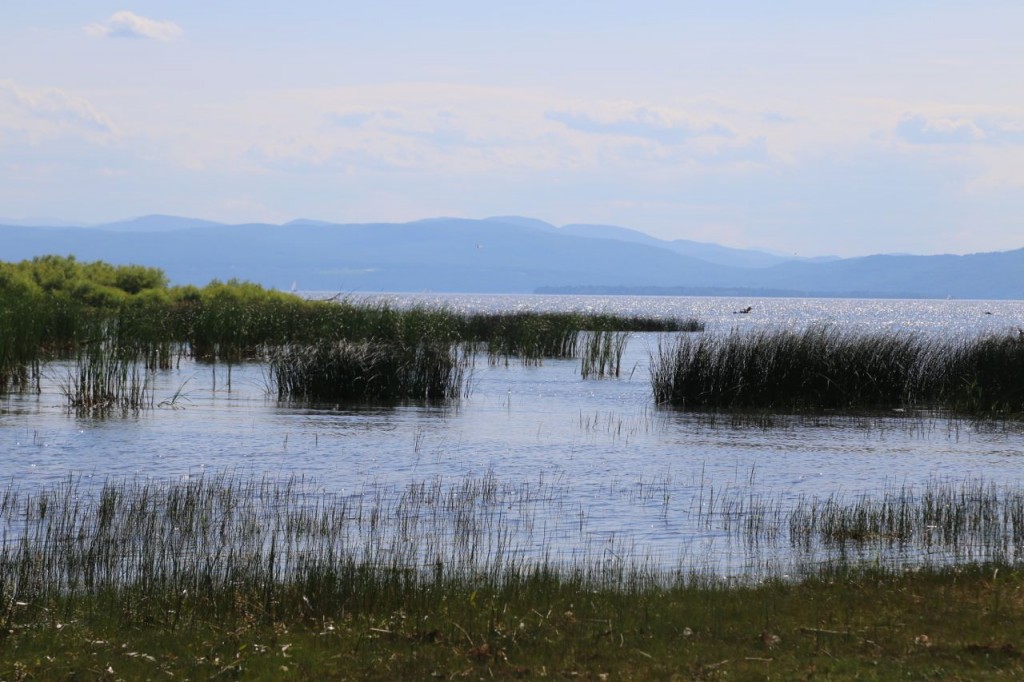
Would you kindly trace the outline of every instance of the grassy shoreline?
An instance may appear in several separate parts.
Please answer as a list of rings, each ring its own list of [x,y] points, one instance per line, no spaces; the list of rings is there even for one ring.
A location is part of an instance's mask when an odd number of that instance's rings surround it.
[[[0,646],[0,675],[5,679],[154,679],[166,677],[250,679],[528,679],[652,680],[673,679],[1018,679],[1024,672],[1020,623],[1024,618],[1024,574],[1006,565],[900,573],[866,571],[812,578],[795,584],[772,582],[750,587],[684,586],[633,592],[583,589],[570,581],[543,579],[507,590],[452,585],[439,595],[320,611],[298,592],[271,605],[237,594],[230,609],[193,609],[179,616],[173,602],[161,610],[142,600],[102,595],[72,604],[56,599],[41,603],[5,605]]]

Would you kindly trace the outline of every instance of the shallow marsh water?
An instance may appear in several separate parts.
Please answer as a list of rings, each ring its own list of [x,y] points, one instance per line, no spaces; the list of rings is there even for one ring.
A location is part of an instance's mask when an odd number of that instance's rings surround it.
[[[581,380],[578,361],[546,361],[540,367],[489,363],[485,354],[476,358],[469,397],[454,406],[361,406],[286,404],[273,399],[266,368],[254,363],[228,368],[184,361],[175,369],[155,374],[155,408],[126,416],[80,418],[68,413],[59,388],[68,366],[49,365],[42,394],[7,394],[0,403],[0,436],[4,477],[22,491],[49,486],[74,477],[85,487],[110,479],[181,480],[211,472],[283,479],[298,475],[314,481],[317,490],[346,500],[396,499],[414,483],[489,480],[501,485],[502,523],[510,524],[518,552],[549,556],[631,557],[666,566],[705,566],[726,574],[756,571],[770,564],[785,568],[797,560],[788,543],[753,549],[720,517],[728,511],[759,506],[779,510],[816,497],[854,500],[898,488],[921,488],[935,481],[991,481],[1016,489],[1024,478],[1024,429],[1018,424],[953,421],[925,415],[902,415],[739,418],[665,410],[653,404],[647,364],[659,341],[658,334],[632,334],[619,378]],[[818,322],[864,332],[908,332],[960,338],[985,333],[1015,334],[1024,323],[1024,302],[624,297],[378,295],[371,298],[399,305],[444,305],[457,310],[579,310],[701,319],[710,335],[737,329],[801,328]],[[819,551],[806,560],[825,560]],[[750,305],[749,315],[733,312]]]

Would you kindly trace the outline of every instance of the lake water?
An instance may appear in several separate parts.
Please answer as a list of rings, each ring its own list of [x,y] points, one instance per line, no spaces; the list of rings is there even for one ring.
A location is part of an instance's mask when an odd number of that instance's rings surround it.
[[[84,483],[127,478],[181,480],[214,472],[282,479],[298,474],[314,481],[315,491],[346,500],[396,499],[416,483],[454,488],[468,481],[491,481],[501,493],[491,500],[520,552],[559,556],[629,556],[662,565],[704,565],[727,575],[774,563],[786,568],[786,546],[752,554],[722,522],[709,523],[704,512],[718,503],[766,500],[780,507],[816,497],[840,496],[851,500],[902,487],[921,487],[935,481],[985,480],[1018,487],[1024,475],[1024,431],[1016,424],[980,424],[927,417],[773,417],[770,423],[673,411],[654,406],[647,365],[659,335],[632,334],[618,379],[581,380],[578,361],[545,361],[541,367],[489,366],[484,355],[476,360],[469,397],[452,406],[343,407],[282,404],[272,397],[266,369],[255,364],[228,368],[187,362],[156,377],[156,408],[132,416],[95,419],[69,415],[59,386],[68,368],[50,365],[42,394],[11,394],[0,399],[0,443],[5,477],[21,490],[51,486],[72,476]],[[456,310],[575,310],[690,318],[705,321],[708,335],[739,329],[800,328],[820,322],[858,331],[904,331],[948,337],[1015,333],[1024,323],[1023,302],[635,297],[377,295],[371,298],[399,305],[443,305]],[[749,315],[733,312],[750,305]]]

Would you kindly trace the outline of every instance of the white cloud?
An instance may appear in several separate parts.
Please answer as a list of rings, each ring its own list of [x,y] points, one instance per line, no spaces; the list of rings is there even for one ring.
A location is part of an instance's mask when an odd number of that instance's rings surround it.
[[[390,120],[392,121],[401,119],[402,113],[392,109],[374,110],[357,108],[348,110],[328,112],[325,116],[325,120],[332,125],[347,128],[358,128],[367,124]]]
[[[227,206],[209,214],[230,193],[243,215],[283,221],[300,215],[347,220],[395,220],[439,214],[478,215],[521,212],[560,222],[608,222],[657,231],[663,237],[701,238],[741,245],[768,244],[807,253],[863,253],[868,240],[877,251],[951,250],[911,233],[907,225],[964,225],[963,206],[1019,193],[1024,146],[1014,141],[1024,130],[1022,109],[956,106],[902,99],[845,100],[833,108],[821,102],[687,97],[612,99],[534,89],[442,83],[404,83],[280,90],[227,91],[205,94],[201,106],[172,89],[157,88],[143,96],[129,89],[60,91],[0,82],[0,124],[25,141],[22,167],[0,178],[21,178],[17,189],[24,195],[32,168],[39,178],[89,178],[89,187],[141,186],[141,176],[161,187],[188,187],[189,191],[147,194],[149,202],[182,202],[177,211],[234,221]],[[82,165],[59,173],[63,146],[80,141]],[[45,197],[26,194],[16,209],[26,214],[43,212]],[[131,144],[107,144],[115,127],[104,111],[115,112]],[[993,210],[971,224],[994,235],[1000,219]],[[108,165],[124,174],[103,178],[94,169]],[[64,182],[51,181],[45,184],[60,196]],[[137,212],[152,212],[139,198]],[[908,144],[914,134],[927,144]]]
[[[904,115],[896,127],[896,134],[905,141],[915,144],[980,144],[1001,146],[1024,145],[1024,127],[1019,116],[994,116],[986,114],[957,117],[941,116],[929,117],[918,115]]]
[[[155,40],[162,42],[171,42],[182,36],[183,32],[180,26],[172,21],[150,19],[124,10],[113,13],[106,21],[85,26],[86,33],[95,37],[137,38]]]
[[[614,106],[604,102],[604,110],[593,113],[576,109],[564,110],[550,110],[545,113],[545,119],[563,124],[568,129],[590,134],[634,137],[651,140],[661,144],[675,145],[684,143],[696,137],[709,136],[732,137],[733,133],[728,127],[716,122],[695,125],[677,112],[661,108],[642,105]]]
[[[620,171],[632,175],[685,176],[712,169],[723,173],[776,162],[779,154],[770,143],[774,132],[759,120],[759,113],[723,115],[707,103],[568,99],[548,91],[433,83],[286,91],[271,97],[259,92],[204,113],[202,120],[177,119],[176,126],[207,132],[206,140],[196,145],[175,144],[176,149],[190,148],[205,158],[214,153],[221,168],[232,156],[245,165],[279,173],[421,172],[456,176],[485,173],[601,172]]]
[[[26,89],[11,81],[0,81],[0,126],[37,133],[51,133],[64,130],[74,130],[103,135],[111,135],[117,133],[114,124],[106,115],[96,109],[88,100],[59,89]]]
[[[919,115],[903,117],[897,126],[896,131],[899,136],[909,142],[917,144],[959,144],[981,142],[986,140],[988,136],[984,130],[971,119],[963,118],[929,118]]]

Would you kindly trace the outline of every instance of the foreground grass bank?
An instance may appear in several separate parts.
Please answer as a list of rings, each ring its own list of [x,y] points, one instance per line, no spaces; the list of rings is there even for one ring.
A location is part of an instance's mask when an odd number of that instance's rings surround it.
[[[798,584],[773,582],[753,587],[725,587],[703,584],[629,592],[587,589],[571,580],[539,575],[506,589],[451,584],[435,592],[401,594],[369,604],[358,599],[326,610],[298,589],[269,603],[240,592],[218,609],[203,608],[188,594],[127,598],[117,595],[26,603],[6,601],[0,620],[0,676],[4,679],[469,679],[710,680],[787,679],[1020,679],[1024,672],[1024,575],[1007,567],[984,567],[899,574],[864,572],[810,579]]]

